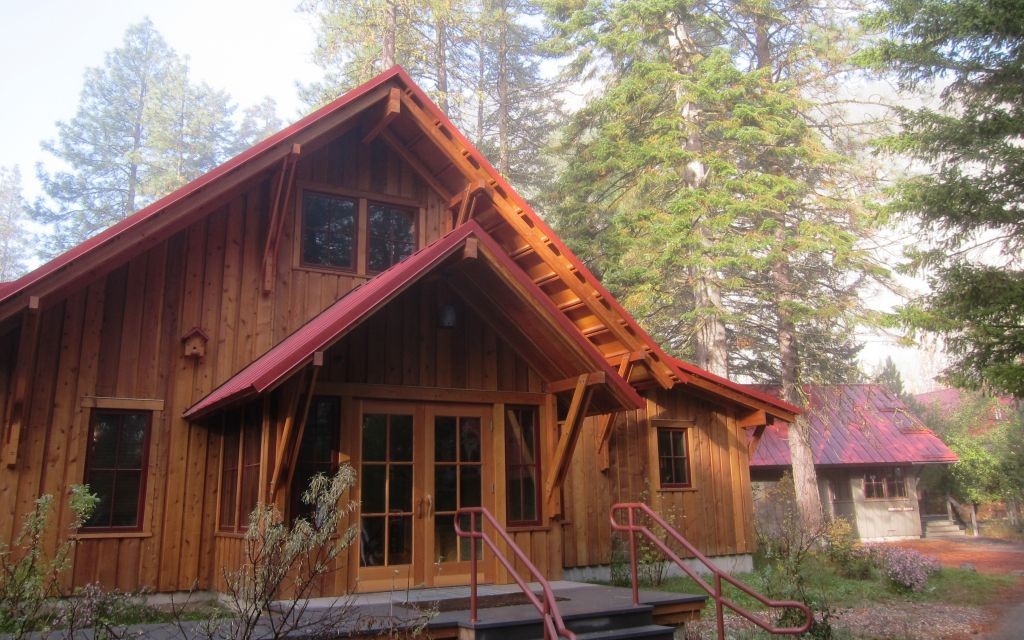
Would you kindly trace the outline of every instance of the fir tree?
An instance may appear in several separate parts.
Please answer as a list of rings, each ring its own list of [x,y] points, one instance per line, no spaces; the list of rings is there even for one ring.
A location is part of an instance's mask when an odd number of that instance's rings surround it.
[[[901,317],[909,329],[941,333],[953,362],[946,375],[955,384],[973,388],[986,387],[1024,397],[1024,215],[1024,158],[1020,143],[1024,130],[1024,4],[1017,2],[976,2],[968,0],[886,0],[868,21],[888,35],[862,56],[864,64],[895,77],[903,91],[929,91],[942,85],[938,106],[897,109],[903,130],[878,142],[883,151],[908,156],[925,167],[921,174],[899,181],[886,208],[890,214],[923,224],[930,245],[922,243],[911,255],[910,268],[931,269],[931,293],[904,308]]]
[[[27,209],[27,204],[22,195],[20,168],[14,167],[0,167],[0,282],[11,281],[25,272],[28,255],[28,240],[24,225]]]
[[[42,144],[65,168],[52,172],[39,168],[40,179],[46,196],[36,201],[31,212],[36,221],[53,226],[53,233],[40,253],[50,258],[115,223],[150,202],[208,170],[224,159],[231,138],[231,107],[225,94],[189,82],[186,65],[163,39],[148,19],[127,29],[122,46],[107,53],[103,67],[87,69],[76,116],[67,122],[58,122],[58,139]]]
[[[890,391],[897,397],[902,399],[906,397],[907,395],[901,374],[891,357],[887,356],[883,364],[873,378],[874,382],[881,385]]]

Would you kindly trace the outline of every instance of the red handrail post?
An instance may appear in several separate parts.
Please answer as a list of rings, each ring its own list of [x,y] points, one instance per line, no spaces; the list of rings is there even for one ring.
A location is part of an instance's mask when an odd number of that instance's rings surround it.
[[[715,588],[716,620],[718,637],[725,639],[724,618],[723,593],[721,574],[717,572],[715,574]]]
[[[472,535],[469,539],[471,546],[471,557],[470,561],[471,577],[471,622],[474,623],[478,622],[477,597],[477,551],[476,536],[477,532],[482,530],[482,522],[479,530],[477,528],[476,512],[470,512],[470,530]]]
[[[633,509],[628,509],[628,519],[631,532],[629,537],[630,551],[630,564],[632,592],[633,602],[634,606],[639,606],[638,564],[636,535]]]

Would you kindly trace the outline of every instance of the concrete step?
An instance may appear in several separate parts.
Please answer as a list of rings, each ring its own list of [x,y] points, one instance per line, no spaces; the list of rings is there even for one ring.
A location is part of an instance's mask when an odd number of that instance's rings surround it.
[[[957,524],[947,519],[934,519],[924,521],[924,537],[937,537],[960,536],[965,535],[963,529]]]
[[[577,640],[625,640],[637,638],[642,638],[650,640],[672,640],[674,636],[674,628],[665,626],[652,624],[638,627],[631,627],[583,633],[577,633]]]
[[[563,615],[563,619],[567,627],[575,633],[579,640],[624,640],[630,638],[643,638],[653,640],[672,640],[674,628],[653,624],[652,615],[653,607],[646,605],[642,606]],[[473,623],[460,623],[459,640],[535,640],[544,638],[543,624],[538,616],[532,615],[528,618],[510,619],[495,619]]]

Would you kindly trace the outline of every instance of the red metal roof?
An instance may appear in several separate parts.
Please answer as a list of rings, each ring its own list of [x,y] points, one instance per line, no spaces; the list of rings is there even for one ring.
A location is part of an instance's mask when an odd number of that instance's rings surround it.
[[[805,414],[811,425],[811,446],[815,466],[898,464],[954,463],[958,457],[915,415],[891,392],[878,384],[850,384],[846,385],[805,385],[804,390],[809,395]],[[767,428],[750,463],[752,469],[788,467],[791,463],[788,441],[788,425],[776,424]]]
[[[801,409],[777,397],[762,391],[755,386],[738,383],[698,367],[692,364],[670,356],[669,360],[672,364],[691,376],[703,379],[714,384],[736,392],[759,402],[770,405],[785,413],[797,415],[803,412]]]
[[[257,395],[271,389],[312,360],[314,353],[326,349],[420,278],[434,269],[463,247],[470,236],[475,237],[491,258],[503,266],[560,327],[567,340],[573,340],[590,357],[592,370],[605,371],[607,383],[623,405],[639,408],[644,402],[633,388],[615,372],[590,342],[586,340],[528,278],[497,244],[475,221],[470,221],[385,271],[339,300],[283,340],[183,413],[186,418],[199,417],[217,409]]]

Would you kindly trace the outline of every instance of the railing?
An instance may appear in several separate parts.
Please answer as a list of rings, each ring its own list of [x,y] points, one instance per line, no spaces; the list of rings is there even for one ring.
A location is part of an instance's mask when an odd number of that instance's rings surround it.
[[[477,547],[476,540],[481,540],[509,572],[530,602],[543,617],[544,633],[545,640],[553,640],[558,636],[571,640],[576,640],[576,635],[566,627],[557,606],[555,598],[549,583],[515,543],[490,512],[481,507],[459,509],[456,513],[455,522],[455,530],[458,536],[471,540],[470,570],[471,576],[471,622],[477,622]],[[533,579],[541,586],[543,593],[543,601],[537,597],[509,560],[498,548],[493,539],[483,531],[483,520],[486,520],[515,556],[528,570]],[[469,530],[465,531],[460,526],[461,517],[469,517]]]
[[[721,570],[699,551],[677,531],[644,503],[620,503],[613,506],[610,511],[612,530],[629,533],[630,564],[634,605],[639,605],[639,599],[636,534],[642,534],[666,556],[674,562],[693,580],[712,597],[716,604],[716,618],[718,638],[724,640],[724,606],[729,608],[744,618],[770,633],[796,635],[806,632],[812,624],[812,617],[809,608],[801,602],[770,600]],[[769,608],[799,609],[804,615],[805,621],[801,627],[776,627],[762,620],[723,594],[722,585],[723,581],[752,597]],[[644,524],[638,524],[635,515],[636,511],[642,512],[665,531],[673,540],[684,548],[714,576],[714,586],[710,585],[695,571],[691,568]],[[615,518],[619,511],[627,511],[627,524],[622,524]]]

